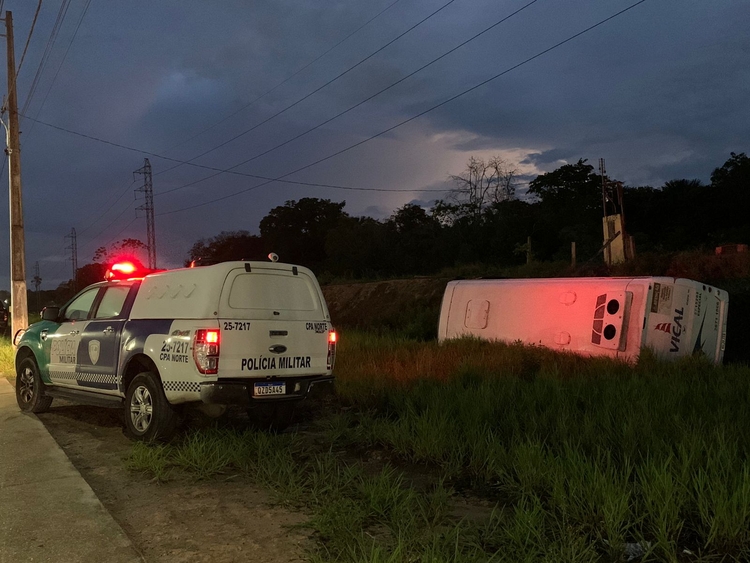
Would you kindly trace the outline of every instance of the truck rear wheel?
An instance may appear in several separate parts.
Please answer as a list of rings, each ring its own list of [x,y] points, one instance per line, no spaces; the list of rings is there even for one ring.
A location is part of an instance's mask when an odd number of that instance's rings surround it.
[[[130,384],[126,393],[125,408],[125,418],[126,432],[131,439],[144,442],[167,441],[173,437],[179,426],[181,418],[175,409],[167,400],[159,379],[153,372],[144,372],[137,375]]]

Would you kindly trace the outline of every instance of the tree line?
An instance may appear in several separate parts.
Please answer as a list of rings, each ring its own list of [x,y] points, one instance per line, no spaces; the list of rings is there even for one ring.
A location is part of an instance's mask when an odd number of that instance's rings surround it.
[[[444,200],[439,200],[429,209],[407,203],[386,220],[346,214],[345,203],[308,197],[273,208],[261,221],[258,236],[245,231],[222,232],[216,236],[195,242],[185,263],[207,264],[236,259],[264,259],[269,252],[277,252],[283,261],[305,265],[317,272],[351,279],[433,274],[445,268],[465,264],[518,265],[527,260],[527,238],[531,237],[533,259],[543,261],[570,259],[570,242],[576,242],[578,255],[583,259],[596,256],[602,245],[602,178],[584,158],[531,180],[525,198],[517,197],[516,171],[497,157],[486,161],[471,157],[463,174],[450,177],[455,187]],[[662,186],[622,187],[627,232],[633,237],[638,252],[675,252],[730,243],[747,243],[750,238],[750,159],[743,153],[731,153],[730,159],[712,172],[709,184],[691,178],[668,181]],[[613,178],[605,178],[609,186],[621,183]]]
[[[311,197],[288,201],[274,208],[260,221],[258,235],[247,230],[227,231],[196,241],[189,252],[184,265],[207,265],[230,260],[266,260],[270,252],[278,253],[282,261],[307,266],[319,275],[352,279],[434,274],[443,269],[466,264],[481,264],[501,267],[522,264],[527,260],[527,240],[530,236],[534,261],[570,260],[570,243],[574,241],[581,261],[596,256],[602,245],[602,178],[584,158],[535,177],[523,198],[518,196],[517,172],[500,158],[483,159],[471,157],[462,173],[450,177],[454,189],[428,209],[411,203],[397,209],[389,219],[379,220],[365,216],[352,216],[345,211],[345,202]],[[676,179],[659,186],[622,187],[627,230],[634,239],[637,251],[661,253],[707,248],[728,243],[747,243],[750,239],[750,158],[743,153],[732,153],[729,159],[712,173],[708,185],[696,179]],[[108,257],[122,252],[138,255],[146,248],[140,240],[126,239],[109,248],[99,248],[92,262],[79,269],[75,279],[62,284],[42,301],[60,301],[77,290],[102,279]],[[620,184],[615,178],[604,178],[610,186]]]

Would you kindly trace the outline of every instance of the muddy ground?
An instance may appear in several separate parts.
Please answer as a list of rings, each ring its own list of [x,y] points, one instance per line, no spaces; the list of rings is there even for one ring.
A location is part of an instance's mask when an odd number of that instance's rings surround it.
[[[303,528],[307,516],[274,505],[268,493],[239,476],[202,482],[180,479],[158,483],[126,469],[123,459],[128,455],[132,444],[123,434],[119,410],[82,406],[56,399],[49,412],[38,416],[148,563],[210,562],[223,563],[245,561],[274,563],[304,561],[306,550],[312,548],[311,530]]]

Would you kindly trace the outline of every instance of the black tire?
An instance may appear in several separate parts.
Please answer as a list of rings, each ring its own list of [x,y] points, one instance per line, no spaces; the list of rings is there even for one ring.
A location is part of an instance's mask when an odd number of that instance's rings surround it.
[[[45,394],[45,386],[41,379],[38,366],[33,357],[27,357],[19,362],[16,375],[16,396],[19,407],[22,411],[36,413],[40,413],[48,411],[53,399]]]
[[[260,429],[275,432],[280,432],[286,429],[291,423],[293,418],[296,405],[298,401],[284,401],[264,402],[256,401],[247,411],[249,419],[254,425]]]
[[[137,375],[130,384],[127,390],[124,408],[126,434],[133,440],[147,442],[162,442],[167,441],[173,437],[181,422],[181,418],[175,408],[168,402],[164,393],[160,379],[153,372],[144,372]]]

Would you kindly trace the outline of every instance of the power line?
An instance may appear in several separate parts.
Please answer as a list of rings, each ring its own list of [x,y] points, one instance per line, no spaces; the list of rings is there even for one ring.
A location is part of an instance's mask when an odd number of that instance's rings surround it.
[[[395,0],[363,24],[334,45],[303,66],[283,80],[234,112],[217,122],[175,145],[170,146],[166,151],[179,147],[214,128],[237,115],[263,98],[311,66],[341,45],[391,8],[402,0]],[[172,168],[156,173],[156,175],[164,173],[172,169]]]
[[[363,191],[402,192],[443,192],[447,190],[395,190],[371,188],[359,188],[316,183],[285,180],[286,177],[330,159],[379,137],[461,97],[567,43],[645,2],[646,0],[639,1],[567,38],[482,82],[459,93],[429,108],[378,133],[327,156],[276,178],[271,178],[250,174],[240,173],[230,169],[225,170],[193,163],[186,161],[180,161],[193,166],[265,180],[262,183],[203,203],[175,210],[160,213],[156,216],[175,213],[199,207],[236,196],[276,181],[280,182],[317,187]],[[179,160],[123,145],[70,130],[38,120],[34,120],[44,125],[72,134],[121,148],[170,161]],[[202,180],[181,187],[186,187]],[[168,192],[161,192],[157,195]]]
[[[61,275],[66,266],[68,260],[64,258],[62,262],[58,262],[57,267],[50,278],[54,279]],[[66,249],[65,245],[57,251],[57,254],[62,254]],[[44,261],[49,261],[48,259]]]
[[[97,232],[97,234],[89,238],[91,242],[96,239],[105,231],[111,226],[126,212],[130,210],[133,210],[132,206],[132,202],[131,205],[125,208],[108,224]],[[137,219],[137,215],[134,219]]]
[[[278,178],[268,178],[266,182],[223,197],[185,208],[161,213],[159,215],[175,213],[202,206],[235,196],[275,181],[285,181],[283,178],[332,158],[372,140],[449,103],[462,96],[485,85],[490,82],[520,67],[611,20],[645,2],[647,0],[641,0],[571,36],[509,68],[439,103],[370,137],[307,165],[286,174]],[[89,138],[112,145],[146,154],[154,154],[95,138],[39,121],[45,125],[77,135]],[[166,160],[177,160],[157,155],[153,155]],[[136,220],[134,219],[119,232],[121,232]],[[411,190],[392,190],[396,191],[413,191]],[[347,188],[342,186],[335,186],[339,188]],[[429,191],[427,190],[412,190],[416,191]],[[446,191],[444,190],[429,190],[433,191]],[[390,190],[378,190],[382,191],[392,191]],[[115,220],[120,217],[122,212]]]
[[[170,150],[186,143],[233,117],[251,105],[263,98],[311,66],[344,43],[394,6],[402,0],[395,0],[341,40],[306,64],[272,88],[268,90],[241,108],[225,118],[176,145],[172,146],[165,150]],[[37,118],[40,113],[64,62],[88,9],[91,0],[88,0],[79,19],[62,61],[59,66],[45,97],[42,106],[36,114]],[[27,116],[22,116],[34,123],[41,123],[44,125],[101,142],[162,158],[168,159],[152,153],[149,153],[93,137],[88,136],[52,125]],[[129,187],[133,185],[135,180],[125,187],[124,191],[120,190],[120,196],[112,202],[103,213],[87,226],[79,232],[79,236],[86,232],[105,216],[122,198],[128,191]],[[116,222],[129,208],[126,208],[97,234],[96,237]],[[123,228],[120,232],[132,224],[136,220],[134,219]],[[339,186],[340,189],[357,189],[346,186]],[[186,164],[192,164],[185,161],[178,161],[174,159],[176,162],[180,162]],[[39,0],[40,5],[43,0]],[[38,14],[39,8],[36,9]]]
[[[106,225],[95,235],[91,237],[85,245],[86,248],[91,249],[100,235],[107,230],[117,222],[119,218],[123,216],[128,211],[134,211],[132,204],[131,205],[123,209],[111,222]],[[113,238],[101,246],[107,247],[110,244],[126,229],[138,219],[136,214]]]
[[[488,32],[537,2],[539,0],[532,0],[526,4],[473,36],[457,45],[386,87],[344,110],[299,134],[271,148],[257,154],[229,168],[229,170],[233,170],[241,166],[268,154],[312,132],[357,108],[415,75]],[[218,172],[184,185],[160,192],[156,195],[161,195],[192,186],[222,174],[224,172]]]
[[[79,237],[105,216],[122,197],[135,182],[133,179],[130,183],[125,185],[126,190],[120,194],[120,196],[96,219],[83,229],[77,232]],[[126,208],[110,223],[103,228],[96,236],[97,236],[103,232],[109,227],[130,208]],[[52,279],[56,278],[61,273],[64,268],[64,263],[63,266],[59,266],[54,272]],[[62,253],[65,249],[64,245],[57,253]],[[95,237],[91,237],[90,242],[92,242]]]
[[[370,54],[325,83],[269,117],[246,130],[202,153],[188,160],[188,162],[192,162],[240,138],[284,113],[328,86],[353,70],[391,45],[446,8],[457,0],[449,0],[447,2],[424,18]],[[164,171],[165,172],[183,166],[179,164]]]
[[[96,234],[89,238],[89,242],[84,244],[88,246],[117,221],[126,212],[132,209],[133,201],[129,206],[125,208],[109,223],[99,230]],[[77,233],[79,237],[84,232],[88,230],[106,214],[122,197],[127,191],[136,181],[135,179],[126,186],[126,191],[121,194],[107,210],[85,228]],[[60,275],[65,266],[63,262],[54,272],[52,276],[53,279]],[[136,220],[137,216],[122,229],[126,228]],[[64,246],[57,252],[60,253],[69,248]]]
[[[157,173],[157,175],[168,171],[183,165],[192,165],[222,173],[232,173],[232,170],[227,170],[195,164],[191,162],[235,140],[267,122],[308,98],[343,76],[368,60],[447,7],[456,0],[450,0],[436,10],[378,49],[321,86],[267,119],[242,133],[207,151],[195,157],[188,161],[170,158],[150,152],[137,149],[90,136],[78,133],[40,121],[41,120],[24,115],[22,116],[34,122],[37,122],[57,129],[62,130],[104,143],[141,153],[172,161],[177,163],[177,165],[163,171]],[[323,187],[335,189],[353,190],[357,191],[406,192],[414,192],[445,191],[443,190],[398,190],[371,188],[363,188],[306,182],[287,181],[290,183],[312,187]],[[321,55],[295,74],[296,75],[346,40],[387,10],[400,0],[396,0],[358,29],[336,45]],[[255,175],[240,173],[239,175],[246,176],[261,180],[274,180],[273,178],[265,177],[259,175]],[[83,14],[79,20],[78,27],[83,18]],[[84,11],[84,15],[90,1],[89,0]],[[168,192],[161,192],[154,195],[160,195]],[[188,186],[181,186],[178,190]],[[39,116],[39,110],[36,115]]]
[[[126,193],[128,193],[130,187],[137,181],[133,180],[128,183],[123,184],[124,188],[124,192],[121,188],[120,192],[120,196],[116,199],[113,202],[106,210],[99,215],[100,216],[88,225],[88,226],[81,230],[79,234],[81,235],[89,229],[100,220],[113,208],[115,204],[119,202]]]
[[[106,246],[110,244],[116,240],[124,231],[138,219],[139,218],[135,217],[119,231],[118,232],[115,236],[108,241],[105,245]]]
[[[30,42],[40,10],[42,4],[42,0],[39,0],[32,22],[28,37],[27,38],[21,57],[18,67],[16,71],[16,79],[22,67]]]
[[[402,0],[395,0],[386,7],[334,45],[303,66],[272,88],[268,90],[235,112],[216,123],[178,144],[165,150],[170,150],[188,142],[198,136],[217,126],[231,118],[262,98],[269,94],[308,68],[338,47],[360,31],[391,8]],[[125,190],[121,192],[119,197],[102,213],[91,223],[85,228],[80,231],[79,235],[83,234],[106,215],[122,198],[135,181],[133,181]],[[91,1],[92,0],[88,0],[79,20],[63,59],[63,63],[71,46]],[[351,189],[346,186],[341,186],[340,189]],[[62,62],[58,69],[58,74],[62,66]],[[41,111],[41,107],[36,115],[37,117]],[[46,94],[49,95],[52,85]],[[107,142],[100,139],[95,139],[101,142]],[[121,145],[115,145],[124,148],[128,148]],[[70,133],[75,132],[64,130]],[[44,125],[51,126],[49,123]],[[53,85],[55,80],[53,77]],[[45,105],[43,101],[42,107]],[[36,120],[31,123],[36,123]],[[120,214],[115,220],[119,218]],[[162,172],[156,173],[161,174]]]
[[[319,187],[344,190],[384,192],[419,192],[442,191],[446,190],[416,189],[401,190],[393,189],[370,188],[321,183],[278,179],[261,175],[242,172],[199,164],[170,157],[156,153],[132,147],[72,130],[18,113],[23,117],[31,121],[63,132],[133,152],[173,162],[177,162],[198,168],[262,180],[279,181],[279,182],[310,187]],[[160,192],[153,195],[157,196],[167,192]]]
[[[41,77],[57,38],[61,26],[65,18],[70,4],[70,0],[63,0],[55,22],[35,75],[29,90],[29,92],[20,113],[25,114],[33,98]]]
[[[647,1],[639,0],[633,4],[569,37],[553,45],[493,76],[435,105],[373,135],[363,140],[283,175],[279,177],[233,193],[201,203],[178,209],[157,214],[158,216],[176,213],[200,207],[231,198],[274,182],[321,163],[349,151],[381,136],[423,116],[473,91],[510,72],[581,36]]]
[[[45,105],[51,91],[62,68],[84,18],[92,0],[87,0],[68,45],[59,65],[47,90],[40,106],[35,115],[39,117]],[[26,139],[30,135],[33,130],[33,123],[32,128],[27,134]]]

